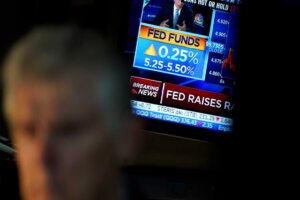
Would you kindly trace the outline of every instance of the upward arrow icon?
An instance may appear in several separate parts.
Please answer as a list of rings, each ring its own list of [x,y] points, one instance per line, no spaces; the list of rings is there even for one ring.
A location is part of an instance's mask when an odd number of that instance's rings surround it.
[[[153,56],[157,56],[157,54],[155,48],[153,44],[151,44],[148,49],[143,53],[146,55]]]

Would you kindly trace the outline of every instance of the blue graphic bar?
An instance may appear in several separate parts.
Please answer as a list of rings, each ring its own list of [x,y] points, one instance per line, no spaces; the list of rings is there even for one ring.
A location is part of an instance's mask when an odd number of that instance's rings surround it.
[[[174,115],[167,114],[156,112],[146,110],[142,109],[132,108],[132,113],[138,116],[139,116],[152,119],[159,120],[181,124],[196,127],[200,128],[199,127],[217,131],[224,132],[230,132],[232,131],[232,127],[215,123],[202,121],[189,118],[185,117],[182,117]]]
[[[188,48],[166,43],[154,41],[142,38],[139,38],[134,62],[134,67],[138,68],[170,74],[200,80],[204,80],[205,76],[205,69],[204,65],[205,57],[205,51],[195,50],[197,49]]]

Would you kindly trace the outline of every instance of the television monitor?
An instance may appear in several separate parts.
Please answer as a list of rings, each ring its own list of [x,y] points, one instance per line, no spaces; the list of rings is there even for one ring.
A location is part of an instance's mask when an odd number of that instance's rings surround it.
[[[125,52],[131,58],[132,68],[130,83],[132,98],[132,112],[148,122],[147,130],[163,133],[197,138],[232,134],[234,122],[236,74],[237,70],[239,15],[241,2],[236,0],[219,1],[205,0],[132,0],[127,39],[125,45]]]

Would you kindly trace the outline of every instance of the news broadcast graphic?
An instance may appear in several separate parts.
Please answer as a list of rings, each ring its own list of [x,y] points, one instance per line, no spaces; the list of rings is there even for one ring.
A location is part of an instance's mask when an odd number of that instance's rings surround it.
[[[206,39],[182,33],[176,33],[172,31],[153,26],[147,26],[143,23],[140,28],[140,33],[137,45],[135,59],[134,63],[134,67],[165,73],[171,74],[177,76],[181,76],[196,79],[203,80],[205,77],[205,71],[204,64],[205,56],[204,52]]]
[[[233,121],[236,69],[237,65],[239,9],[240,1],[180,0],[133,0],[132,9],[125,52],[133,55],[133,73],[130,81],[133,98],[132,103],[132,110],[134,114],[147,118],[188,126],[207,129],[220,132],[232,132]]]
[[[210,129],[216,131],[228,132],[232,131],[233,120],[229,118],[219,116],[211,115],[199,112],[189,111],[184,109],[180,109],[166,106],[149,103],[138,101],[133,100],[132,103],[133,113],[139,116],[159,120],[190,126],[193,126],[199,128],[205,128]]]
[[[220,131],[232,131],[233,120],[228,116],[232,116],[232,112],[235,104],[229,95],[227,95],[191,88],[180,86],[173,84],[132,76],[130,81],[131,87],[131,92],[135,100],[132,100],[133,113],[140,116],[149,118],[171,122],[175,122],[180,124],[210,129]],[[214,114],[207,114],[212,113]]]

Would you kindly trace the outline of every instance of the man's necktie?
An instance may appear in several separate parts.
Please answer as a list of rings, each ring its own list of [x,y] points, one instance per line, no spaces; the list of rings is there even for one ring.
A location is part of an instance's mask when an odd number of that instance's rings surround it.
[[[177,9],[176,8],[175,13],[173,24],[173,28],[176,28],[178,19],[179,17],[179,9]]]

